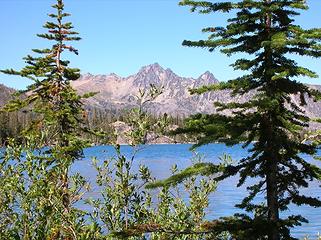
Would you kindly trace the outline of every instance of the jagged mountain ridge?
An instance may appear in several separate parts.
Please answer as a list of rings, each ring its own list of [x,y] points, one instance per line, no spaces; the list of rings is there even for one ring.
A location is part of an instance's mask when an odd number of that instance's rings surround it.
[[[140,88],[146,89],[152,84],[164,87],[164,93],[148,106],[148,110],[155,114],[159,114],[166,113],[172,115],[187,116],[198,112],[205,113],[212,113],[216,111],[213,107],[213,102],[217,101],[226,102],[224,103],[233,101],[242,102],[248,101],[253,96],[253,92],[243,96],[231,97],[228,91],[220,91],[207,93],[200,95],[190,95],[188,89],[210,84],[215,84],[219,82],[209,70],[197,78],[191,78],[181,77],[176,74],[169,68],[165,69],[156,63],[150,65],[142,67],[139,72],[128,77],[121,77],[113,73],[108,75],[96,75],[86,74],[81,76],[79,80],[73,82],[73,86],[81,93],[92,91],[99,92],[96,96],[86,101],[86,104],[92,107],[97,107],[112,110],[122,109],[135,106],[135,96]],[[304,109],[309,117],[313,118],[321,116],[321,102],[316,103],[308,99],[308,105]],[[321,86],[317,85],[309,86],[321,90]],[[293,99],[299,103],[299,99],[294,95]]]
[[[71,84],[81,93],[92,92],[100,92],[93,97],[86,100],[85,104],[89,107],[94,107],[116,111],[132,107],[136,105],[136,100],[135,96],[140,88],[147,88],[152,84],[164,86],[164,93],[148,106],[148,110],[155,114],[167,113],[172,115],[187,116],[198,112],[205,113],[210,113],[215,112],[213,105],[214,101],[228,102],[232,101],[243,102],[248,101],[254,93],[246,95],[232,98],[228,91],[220,91],[208,93],[200,95],[190,95],[188,89],[210,84],[214,84],[219,82],[209,70],[197,78],[191,78],[181,77],[176,74],[170,69],[165,69],[157,63],[140,68],[139,72],[128,77],[121,77],[113,73],[108,75],[99,75],[85,74]],[[304,107],[306,114],[311,118],[321,117],[321,102],[315,102],[308,100],[308,105]],[[16,91],[1,84],[0,85],[0,106],[2,106],[11,98],[11,94]],[[311,87],[321,90],[321,85],[308,85]],[[299,102],[299,97],[292,96],[293,100]]]
[[[186,116],[196,112],[209,112],[213,111],[213,102],[218,100],[222,101],[226,100],[226,93],[208,93],[198,96],[197,95],[191,96],[188,89],[197,87],[208,84],[214,84],[219,82],[209,70],[203,74],[198,78],[191,78],[181,77],[176,74],[169,68],[164,69],[157,63],[140,68],[139,72],[128,77],[121,77],[113,73],[108,75],[96,75],[86,74],[81,76],[79,80],[73,82],[73,85],[81,94],[89,91],[99,92],[96,96],[87,100],[86,104],[97,107],[111,109],[118,109],[131,107],[135,105],[135,97],[140,89],[148,89],[151,83],[164,88],[163,94],[147,107],[150,111],[156,114],[166,113],[174,115]]]

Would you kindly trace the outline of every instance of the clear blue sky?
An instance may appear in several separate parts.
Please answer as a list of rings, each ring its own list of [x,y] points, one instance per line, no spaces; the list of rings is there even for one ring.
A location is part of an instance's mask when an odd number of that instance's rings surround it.
[[[207,70],[211,71],[219,80],[224,81],[239,75],[229,65],[234,60],[220,53],[210,53],[203,49],[181,47],[181,42],[185,39],[195,40],[207,38],[206,34],[201,33],[201,28],[209,26],[217,26],[225,21],[221,14],[213,15],[200,15],[196,13],[190,13],[188,8],[178,6],[178,0],[65,0],[66,10],[73,14],[70,20],[74,23],[75,29],[79,31],[83,40],[75,45],[80,51],[80,56],[71,56],[72,66],[81,68],[82,73],[89,72],[95,74],[107,74],[113,72],[124,77],[137,72],[141,66],[156,62],[160,63],[163,67],[170,68],[179,75],[197,77]],[[1,39],[0,50],[0,69],[12,68],[19,69],[24,66],[23,57],[30,53],[32,48],[39,48],[49,46],[47,41],[36,38],[35,34],[43,32],[42,25],[48,18],[46,14],[52,12],[50,5],[56,2],[53,0],[0,0],[1,11],[0,18],[1,25],[0,32]],[[297,19],[297,23],[307,27],[321,27],[320,15],[321,9],[321,0],[308,0],[311,9]],[[1,73],[0,82],[18,89],[23,89],[29,81],[13,76],[7,76]],[[297,58],[300,62],[314,70],[321,76],[321,59]],[[302,79],[303,82],[321,84],[321,78],[313,80]]]

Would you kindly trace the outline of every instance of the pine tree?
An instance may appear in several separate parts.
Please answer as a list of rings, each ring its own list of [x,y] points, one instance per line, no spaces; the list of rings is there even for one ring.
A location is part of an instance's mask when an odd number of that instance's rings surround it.
[[[300,131],[309,126],[310,120],[302,109],[306,102],[306,98],[320,99],[320,93],[297,81],[301,77],[318,78],[317,74],[307,68],[298,65],[291,57],[297,55],[317,58],[321,56],[321,29],[312,29],[306,30],[294,23],[294,18],[308,8],[305,0],[247,0],[216,2],[182,0],[179,5],[190,6],[192,12],[197,11],[203,14],[222,12],[230,14],[226,26],[204,28],[203,32],[210,34],[208,40],[192,41],[184,41],[183,46],[205,48],[211,52],[217,49],[228,56],[235,54],[240,54],[245,57],[237,59],[232,66],[237,70],[244,70],[246,74],[235,79],[209,86],[204,86],[190,92],[197,94],[220,90],[229,89],[233,96],[254,92],[255,96],[250,101],[243,103],[232,102],[225,104],[218,102],[214,103],[218,110],[218,114],[198,114],[191,117],[180,132],[185,133],[200,133],[198,143],[195,147],[214,142],[221,142],[229,145],[242,144],[248,151],[248,156],[240,160],[235,164],[227,165],[217,179],[222,180],[239,173],[239,186],[243,185],[249,177],[257,179],[257,183],[248,187],[249,195],[237,206],[256,215],[252,217],[242,214],[237,214],[232,218],[226,218],[223,222],[212,225],[212,231],[228,230],[235,235],[237,239],[267,239],[271,240],[286,239],[294,239],[289,232],[291,228],[306,221],[302,216],[291,216],[282,219],[279,213],[288,209],[289,204],[301,205],[305,204],[314,207],[320,207],[321,203],[319,199],[302,194],[300,190],[309,186],[309,182],[315,180],[321,180],[321,169],[306,160],[302,155],[315,155],[318,146],[305,142],[299,142]],[[176,183],[193,174],[212,174],[223,168],[213,164],[198,165],[153,186],[157,186]],[[252,203],[258,193],[264,193],[267,201],[263,205]],[[300,102],[299,106],[293,99],[292,95],[298,95]],[[221,112],[228,109],[233,114],[227,115]]]
[[[79,69],[69,67],[69,61],[62,59],[62,55],[66,50],[78,55],[78,51],[66,43],[80,40],[73,28],[72,23],[63,20],[70,15],[64,12],[64,4],[62,0],[57,0],[56,4],[52,6],[57,12],[48,16],[54,20],[46,23],[43,27],[49,31],[43,34],[38,34],[39,37],[53,42],[52,48],[43,49],[33,49],[34,53],[40,55],[36,57],[29,55],[24,58],[26,65],[22,70],[18,71],[11,69],[1,71],[4,73],[29,78],[34,82],[25,91],[20,92],[26,97],[16,98],[6,105],[5,110],[10,111],[24,110],[35,115],[32,124],[20,133],[23,139],[22,145],[11,140],[0,168],[1,172],[0,176],[2,196],[1,201],[8,208],[1,208],[0,215],[6,225],[0,227],[0,237],[20,236],[24,239],[75,239],[76,233],[82,225],[82,221],[78,219],[81,214],[73,205],[76,200],[80,198],[85,181],[79,175],[71,176],[70,169],[73,162],[81,158],[83,149],[87,146],[87,142],[81,138],[81,132],[86,131],[82,117],[83,110],[81,100],[82,99],[71,86],[70,82],[80,77]],[[18,213],[18,219],[14,220],[14,214],[6,214],[9,210]],[[10,197],[16,190],[15,197]],[[27,158],[21,161],[21,156]]]
[[[12,129],[8,127],[9,118],[9,114],[4,112],[5,113],[0,112],[0,146],[4,146],[6,143],[6,139],[7,141],[8,137],[12,135]]]

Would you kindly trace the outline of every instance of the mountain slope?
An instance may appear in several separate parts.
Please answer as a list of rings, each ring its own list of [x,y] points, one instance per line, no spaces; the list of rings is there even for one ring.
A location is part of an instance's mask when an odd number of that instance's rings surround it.
[[[0,84],[0,107],[4,105],[6,103],[11,99],[11,95],[16,91],[14,89],[4,86],[6,85]]]
[[[108,75],[96,75],[86,74],[81,76],[80,79],[72,83],[79,93],[94,92],[100,92],[92,98],[86,100],[85,104],[89,107],[94,107],[111,110],[111,112],[116,112],[136,105],[136,96],[139,90],[149,88],[150,84],[153,84],[164,87],[164,93],[148,106],[148,110],[155,114],[160,114],[167,113],[174,116],[186,116],[196,113],[211,113],[215,112],[213,105],[214,101],[228,102],[232,101],[244,102],[250,99],[253,93],[246,95],[232,98],[228,91],[220,91],[208,93],[200,95],[190,95],[188,89],[210,84],[215,84],[219,82],[211,72],[206,72],[197,78],[191,78],[181,77],[176,74],[170,69],[165,69],[157,63],[140,68],[139,72],[128,77],[121,77],[113,73]],[[311,118],[321,117],[321,102],[315,102],[308,100],[308,105],[303,108],[308,116]],[[10,99],[15,90],[0,84],[0,107]],[[321,85],[310,85],[310,87],[321,90]],[[291,97],[299,103],[299,98],[295,96]]]
[[[96,75],[86,74],[72,84],[81,93],[91,91],[100,93],[87,101],[87,105],[110,109],[120,109],[126,107],[130,107],[136,104],[135,97],[140,89],[144,89],[149,88],[150,84],[154,84],[158,86],[162,86],[164,90],[163,94],[156,99],[149,107],[150,111],[156,114],[167,113],[173,115],[187,116],[197,111],[204,112],[208,112],[212,110],[212,99],[221,100],[219,94],[205,94],[201,96],[190,96],[188,89],[197,87],[206,84],[214,84],[219,82],[210,72],[206,72],[196,79],[192,78],[186,78],[176,75],[172,70],[162,68],[159,64],[155,63],[141,68],[139,72],[135,74],[125,78],[120,77],[115,74],[105,75]]]
[[[188,89],[210,84],[215,84],[219,82],[211,72],[206,72],[197,78],[189,78],[181,77],[176,74],[170,69],[165,69],[155,62],[154,64],[142,67],[139,72],[128,77],[121,77],[115,74],[103,75],[94,75],[88,74],[82,75],[80,79],[74,82],[73,85],[80,93],[91,92],[99,92],[96,96],[87,100],[86,105],[112,110],[117,110],[134,106],[135,104],[135,98],[140,88],[145,89],[152,84],[164,87],[164,93],[148,106],[149,111],[155,114],[167,113],[171,115],[186,116],[199,112],[204,113],[211,113],[215,112],[213,105],[214,101],[228,102],[236,100],[238,102],[245,102],[250,99],[253,93],[246,95],[232,98],[228,91],[220,91],[208,93],[200,95],[190,95]],[[313,118],[321,116],[321,102],[316,103],[308,99],[308,106],[305,106],[304,109],[309,117]],[[321,86],[316,85],[310,86],[321,90]],[[299,98],[292,96],[296,100],[299,104]]]

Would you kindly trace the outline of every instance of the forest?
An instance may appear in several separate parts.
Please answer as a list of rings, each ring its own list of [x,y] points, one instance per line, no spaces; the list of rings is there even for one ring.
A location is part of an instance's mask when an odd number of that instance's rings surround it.
[[[119,122],[123,123],[130,127],[131,123],[132,108],[121,111],[112,111],[107,109],[95,108],[88,108],[84,108],[84,121],[89,128],[99,132],[104,133],[104,137],[95,135],[95,134],[82,133],[84,138],[90,139],[90,142],[95,145],[115,142],[117,138],[114,133],[117,129],[113,125],[114,123]],[[30,112],[23,111],[11,112],[2,111],[0,114],[0,146],[6,146],[8,138],[14,138],[19,139],[21,130],[27,128],[33,121],[37,119],[37,114]],[[164,124],[168,127],[172,126],[179,127],[183,126],[184,119],[180,116],[171,116],[157,115],[150,113],[145,109],[147,115],[148,113],[148,122],[152,125],[156,125],[162,122]],[[173,141],[178,143],[191,142],[191,140],[196,141],[191,136],[177,135],[173,135],[168,131],[164,131],[156,136],[168,136]],[[153,133],[158,132],[151,129],[147,133]]]
[[[184,119],[166,115],[156,116],[148,112],[146,106],[162,94],[162,86],[151,85],[148,89],[141,89],[137,94],[137,106],[120,112],[113,112],[85,107],[84,101],[98,93],[91,92],[81,95],[72,87],[71,82],[79,79],[81,69],[71,67],[72,63],[65,57],[67,52],[78,55],[78,50],[72,44],[82,39],[68,18],[63,0],[55,0],[49,19],[43,26],[44,33],[36,35],[47,43],[47,49],[32,49],[32,53],[24,58],[25,65],[21,70],[9,69],[0,70],[4,74],[26,78],[33,82],[24,90],[15,92],[12,97],[0,110],[0,165],[0,239],[42,240],[137,239],[169,239],[266,240],[299,239],[292,233],[294,228],[310,221],[302,214],[284,214],[292,206],[310,205],[312,211],[321,206],[321,199],[308,191],[311,182],[321,182],[321,174],[319,150],[319,131],[310,132],[306,130],[312,121],[321,122],[321,119],[310,119],[301,107],[307,104],[307,99],[321,100],[321,92],[298,81],[301,77],[320,78],[313,70],[299,65],[291,56],[295,55],[317,59],[321,57],[321,28],[305,29],[294,22],[302,11],[309,10],[306,0],[257,0],[215,1],[181,0],[178,5],[187,7],[194,13],[220,15],[229,13],[229,17],[224,26],[210,26],[201,30],[209,38],[195,41],[184,40],[182,46],[221,52],[222,57],[237,56],[232,68],[245,74],[225,82],[189,89],[191,94],[205,94],[212,91],[229,90],[232,96],[240,96],[255,90],[253,98],[247,102],[213,102],[214,114],[196,113]],[[182,168],[176,165],[167,170],[169,177],[160,179],[154,177],[153,171],[142,163],[137,170],[134,166],[138,152],[147,145],[147,136],[151,132],[163,136],[171,136],[179,142],[193,142],[191,149],[195,154],[188,167]],[[207,214],[211,197],[216,191],[221,182],[232,177],[237,177],[237,188],[246,185],[247,196],[236,205],[238,210],[231,215],[212,219]],[[84,151],[93,145],[112,145],[115,154],[102,160],[92,157],[90,165],[96,170],[95,184],[73,169],[81,161],[85,161]],[[215,162],[205,159],[196,152],[197,148],[213,143],[221,143],[232,148],[241,145],[247,155],[237,160],[225,154]],[[124,133],[132,150],[130,155],[123,153],[123,147],[117,141],[118,133],[112,124],[118,121],[125,122],[129,127]],[[321,236],[316,233],[313,238],[306,235],[305,239],[321,240]],[[94,198],[92,193],[93,183],[98,194]],[[292,95],[300,95],[299,102],[293,100]],[[263,202],[256,201],[259,195],[264,195]],[[229,109],[232,114],[224,114]]]

